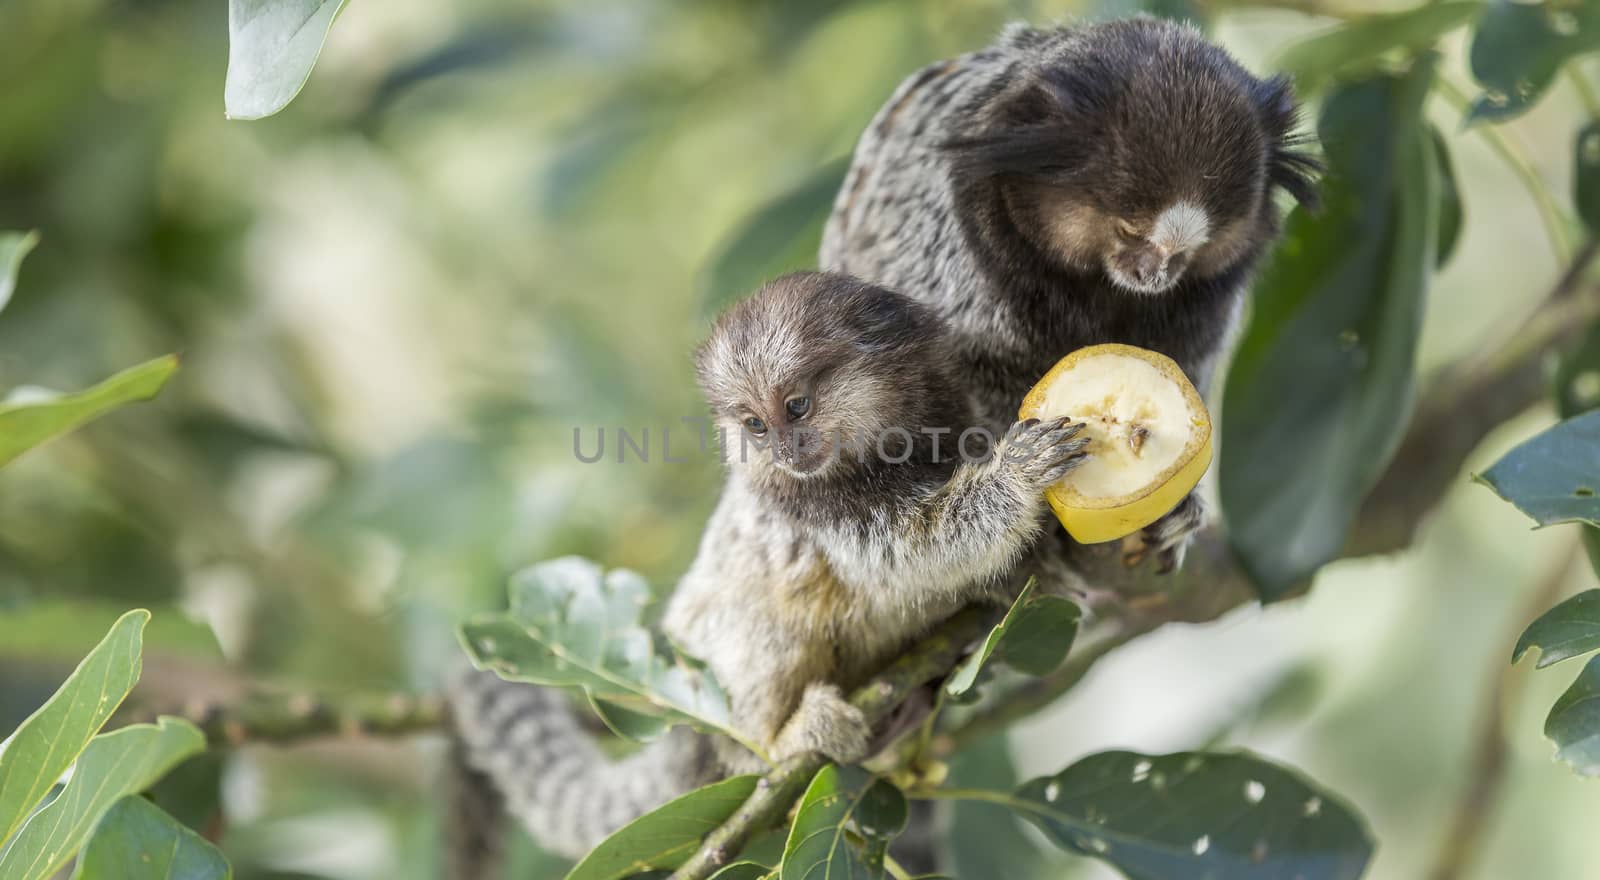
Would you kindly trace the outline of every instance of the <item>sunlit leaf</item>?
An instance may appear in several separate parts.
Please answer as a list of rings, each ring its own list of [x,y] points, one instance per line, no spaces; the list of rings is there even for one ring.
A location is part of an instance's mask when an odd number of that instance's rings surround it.
[[[299,93],[311,74],[333,21],[347,0],[228,0],[229,56],[225,87],[225,111],[228,118],[246,120],[264,118],[280,111]]]
[[[120,798],[146,789],[179,761],[204,749],[204,737],[197,728],[183,720],[163,716],[156,724],[138,724],[96,737],[83,752],[75,766],[73,776],[57,796],[31,816],[0,852],[0,876],[10,880],[46,880],[79,850],[106,811]]]
[[[1306,93],[1318,90],[1335,76],[1349,77],[1369,72],[1393,51],[1404,49],[1414,50],[1430,48],[1445,34],[1472,20],[1484,8],[1479,2],[1442,2],[1422,5],[1408,11],[1391,14],[1361,16],[1290,46],[1279,59],[1277,67],[1294,76],[1297,89]]]
[[[142,633],[151,613],[139,608],[122,615],[49,700],[24,721],[10,737],[8,746],[0,754],[0,843],[9,838],[103,726],[141,676]]]
[[[888,781],[876,779],[860,768],[828,765],[815,775],[796,809],[780,869],[781,880],[823,880],[827,878],[880,878],[884,876],[884,856],[888,843],[906,827],[909,812],[904,795]],[[859,850],[849,838],[853,834],[863,842]]]
[[[1564,65],[1574,56],[1600,47],[1600,3],[1551,0],[1541,3],[1527,3],[1514,0],[1492,0],[1477,26],[1469,54],[1472,73],[1486,91],[1473,103],[1468,120],[1500,122],[1521,114],[1538,101]]]
[[[698,849],[704,836],[731,816],[755,790],[758,780],[756,776],[737,776],[690,792],[627,824],[596,847],[567,875],[567,880],[620,880],[647,871],[676,869]]]
[[[0,404],[0,467],[5,465],[32,447],[81,425],[120,405],[154,398],[179,365],[177,356],[168,355],[125,370],[84,391],[60,395],[44,392],[14,393]]]
[[[582,688],[593,696],[636,712],[649,712],[726,734],[760,752],[759,746],[744,739],[730,724],[727,697],[708,670],[664,647],[641,620],[654,595],[641,577],[627,570],[604,572],[599,565],[574,556],[541,563],[517,573],[510,587],[511,611],[480,616],[462,626],[463,643],[475,664],[504,678],[549,686]]]
[[[1220,494],[1232,542],[1266,602],[1282,598],[1304,584],[1318,567],[1337,555],[1364,496],[1381,475],[1407,425],[1415,384],[1415,354],[1438,234],[1439,188],[1433,148],[1420,113],[1433,79],[1432,58],[1419,61],[1404,75],[1382,75],[1338,88],[1325,101],[1319,127],[1329,166],[1321,214],[1298,209],[1289,219],[1285,237],[1255,288],[1253,314],[1227,377],[1222,422],[1226,427],[1220,458]]]
[[[1476,479],[1531,517],[1541,526],[1570,522],[1583,522],[1600,526],[1600,409],[1564,421],[1517,446]]]
[[[18,273],[23,259],[39,242],[38,232],[0,232],[0,310],[4,309],[14,292]]]
[[[991,657],[1031,675],[1042,676],[1054,671],[1065,658],[1074,640],[1081,613],[1074,603],[1062,597],[1035,593],[1035,581],[1030,579],[1003,619],[994,627],[976,651],[965,660],[947,682],[945,690],[952,695],[961,695],[973,686],[980,670]]]
[[[1108,752],[1087,757],[1057,775],[1033,780],[1020,787],[1008,803],[1065,850],[1107,861],[1135,880],[1270,880],[1293,877],[1305,880],[1355,880],[1364,873],[1374,845],[1362,822],[1340,800],[1279,766],[1247,754],[1182,753],[1152,757],[1130,752]]]
[[[116,802],[95,829],[73,875],[73,880],[225,880],[233,875],[227,861],[216,847],[144,798],[137,795],[129,795]]]
[[[1530,648],[1538,648],[1540,653],[1536,668],[1542,668],[1564,660],[1600,650],[1600,589],[1593,589],[1573,596],[1552,608],[1529,625],[1517,642],[1511,662],[1518,663]]]
[[[785,272],[815,266],[823,227],[848,168],[848,159],[839,159],[821,167],[800,184],[776,198],[742,222],[738,230],[719,247],[704,273],[701,288],[701,310],[703,314],[713,314],[757,288],[764,282]]]
[[[1574,148],[1574,200],[1580,217],[1588,229],[1590,235],[1600,235],[1600,120],[1592,120],[1579,131]]]
[[[1579,775],[1591,777],[1600,776],[1600,655],[1589,661],[1571,686],[1555,703],[1546,721],[1544,732],[1557,746],[1557,757],[1571,767]]]

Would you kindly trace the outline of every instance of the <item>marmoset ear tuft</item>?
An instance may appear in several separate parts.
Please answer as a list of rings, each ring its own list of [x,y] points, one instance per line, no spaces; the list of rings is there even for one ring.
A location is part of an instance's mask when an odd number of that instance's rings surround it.
[[[1321,205],[1316,183],[1324,164],[1306,149],[1312,142],[1312,136],[1300,130],[1301,112],[1294,93],[1291,79],[1285,75],[1279,75],[1261,82],[1255,90],[1255,97],[1269,141],[1268,180],[1271,185],[1281,187],[1304,206],[1314,209]]]

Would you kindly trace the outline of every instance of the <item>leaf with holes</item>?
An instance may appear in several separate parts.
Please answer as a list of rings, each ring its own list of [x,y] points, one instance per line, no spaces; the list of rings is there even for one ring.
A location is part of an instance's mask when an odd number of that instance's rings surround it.
[[[1544,734],[1556,744],[1558,757],[1580,775],[1590,777],[1600,777],[1600,656],[1589,661],[1569,689],[1557,700],[1546,720]]]
[[[823,227],[844,179],[848,164],[847,159],[839,159],[822,166],[790,190],[778,196],[743,221],[739,229],[720,246],[705,272],[701,286],[701,313],[713,314],[755,289],[765,281],[783,273],[815,265]]]
[[[39,240],[38,232],[0,232],[0,310],[4,309],[14,292],[18,273],[22,261],[37,244]]]
[[[1600,525],[1600,409],[1564,421],[1517,446],[1482,474],[1474,477],[1535,520],[1541,526],[1571,522]]]
[[[991,631],[977,650],[961,664],[946,684],[946,691],[956,697],[970,690],[983,666],[992,657],[1030,675],[1043,676],[1053,672],[1065,658],[1073,642],[1081,616],[1080,608],[1063,597],[1035,594],[1036,581],[1031,578],[1004,617]]]
[[[780,872],[781,880],[851,880],[855,878],[883,878],[884,858],[889,842],[905,828],[909,817],[906,799],[899,789],[859,768],[828,765],[814,777],[798,805],[785,849]],[[863,841],[859,851],[849,838],[853,834]]]
[[[1135,880],[1273,880],[1294,877],[1310,880],[1354,880],[1362,875],[1374,849],[1370,835],[1352,810],[1332,795],[1313,786],[1289,770],[1247,754],[1181,753],[1156,757],[1129,752],[1107,752],[1085,758],[1055,776],[1036,779],[1021,786],[1012,797],[997,796],[1063,848],[1110,863]]]
[[[230,866],[217,847],[139,795],[127,795],[117,802],[96,827],[71,880],[228,880],[232,875]]]
[[[1422,120],[1422,106],[1433,82],[1432,58],[1420,60],[1404,75],[1381,75],[1339,87],[1324,102],[1318,130],[1330,165],[1321,214],[1298,209],[1289,218],[1285,237],[1255,287],[1253,313],[1227,376],[1221,421],[1229,427],[1219,455],[1220,495],[1231,541],[1265,602],[1289,596],[1338,553],[1363,500],[1382,473],[1405,430],[1414,396],[1416,351],[1438,235],[1439,190],[1435,151]]]
[[[122,614],[98,645],[88,653],[54,695],[15,730],[0,757],[0,844],[7,840],[112,715],[141,676],[142,632],[151,615],[147,610],[139,609]]]
[[[1552,608],[1530,624],[1519,639],[1513,652],[1512,663],[1518,663],[1530,648],[1539,648],[1540,654],[1535,668],[1543,668],[1563,660],[1600,650],[1600,589],[1592,589],[1571,597]]]
[[[5,465],[34,446],[67,432],[121,405],[154,398],[178,367],[177,356],[168,355],[125,370],[84,391],[68,394],[58,394],[32,389],[18,389],[0,403],[0,467]]]
[[[57,796],[34,813],[0,851],[0,876],[10,880],[47,880],[79,850],[103,815],[123,796],[143,791],[185,758],[204,749],[205,738],[197,728],[182,719],[163,717],[155,724],[136,724],[96,737],[83,752],[70,779]]]
[[[243,120],[259,119],[279,112],[302,90],[319,56],[333,21],[347,0],[228,0],[229,54],[224,93],[226,117]]]
[[[727,697],[708,670],[664,645],[641,622],[653,596],[646,582],[634,572],[619,569],[606,572],[597,563],[576,557],[567,557],[535,565],[514,575],[510,588],[511,610],[478,617],[461,626],[462,641],[474,664],[508,679],[550,686],[583,688],[591,697],[630,711],[663,716],[671,720],[726,734],[761,754],[761,748],[731,727]]]
[[[1306,94],[1319,90],[1334,78],[1355,76],[1369,72],[1381,65],[1388,56],[1397,50],[1415,51],[1432,47],[1442,36],[1472,20],[1482,11],[1482,5],[1477,2],[1441,2],[1423,5],[1401,13],[1362,16],[1290,46],[1280,57],[1277,68],[1293,76],[1297,89]]]
[[[1522,114],[1537,101],[1570,58],[1600,47],[1600,3],[1551,0],[1541,3],[1527,3],[1514,0],[1492,0],[1479,22],[1469,52],[1471,71],[1486,91],[1473,104],[1467,120],[1500,122]]]
[[[705,836],[733,815],[754,791],[759,780],[757,776],[737,776],[704,787],[677,798],[625,825],[592,850],[567,876],[566,880],[620,880],[651,870],[674,871],[697,850]]]

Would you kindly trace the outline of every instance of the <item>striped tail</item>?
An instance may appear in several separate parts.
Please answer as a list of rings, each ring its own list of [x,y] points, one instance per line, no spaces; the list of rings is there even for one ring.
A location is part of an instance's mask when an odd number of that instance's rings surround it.
[[[480,790],[485,782],[493,786],[507,811],[520,822],[547,852],[578,859],[627,822],[673,798],[715,780],[718,774],[711,738],[680,726],[619,761],[610,759],[584,727],[565,696],[556,690],[506,681],[489,672],[469,670],[457,676],[447,691],[465,770],[476,772]],[[495,861],[452,852],[456,865]],[[486,853],[495,848],[481,841],[461,840],[464,846]],[[473,875],[458,875],[455,880],[478,880]],[[497,824],[498,815],[484,817],[489,824]],[[457,804],[472,806],[458,795]],[[470,776],[457,783],[473,784]]]

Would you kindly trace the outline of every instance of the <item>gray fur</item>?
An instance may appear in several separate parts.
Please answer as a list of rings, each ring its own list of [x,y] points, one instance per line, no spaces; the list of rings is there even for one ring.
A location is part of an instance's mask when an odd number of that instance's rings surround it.
[[[1010,422],[1024,394],[1059,358],[1084,345],[1120,341],[1169,354],[1204,393],[1258,258],[1278,233],[1277,188],[1309,201],[1315,162],[1297,150],[1296,111],[1286,80],[1257,80],[1193,29],[1147,17],[1088,26],[1041,30],[1013,26],[990,48],[932,65],[906,79],[864,132],[823,237],[821,265],[897,289],[937,310],[953,327],[965,386],[980,420],[994,430]],[[1144,533],[1165,568],[1174,564],[1204,511],[1196,499]],[[1071,542],[1057,532],[1030,559],[1031,570],[1068,571]]]
[[[730,698],[732,723],[774,761],[814,749],[846,764],[865,757],[874,733],[845,696],[930,627],[973,600],[1004,597],[1006,573],[1035,538],[1045,516],[1042,491],[1081,461],[1084,442],[1064,420],[1018,424],[982,461],[939,453],[924,434],[882,459],[876,455],[817,458],[791,435],[801,427],[869,432],[892,426],[944,428],[954,437],[971,423],[944,326],[932,311],[894,293],[839,275],[803,273],[776,280],[720,318],[698,356],[701,381],[719,426],[735,439],[752,413],[771,423],[771,445],[746,457],[731,456],[727,481],[694,561],[667,603],[662,628],[685,652],[706,662]],[[579,856],[628,820],[675,795],[731,772],[763,772],[767,765],[732,741],[679,728],[624,761],[608,762],[560,694],[473,671],[448,690],[468,765],[495,782],[512,813],[547,849]],[[800,389],[814,402],[804,417],[788,418],[782,407]]]
[[[478,775],[457,776],[457,802],[475,808],[492,803],[494,793],[483,789],[484,782],[491,782],[505,808],[548,852],[579,859],[619,827],[650,809],[719,777],[706,737],[677,727],[631,756],[613,761],[600,750],[562,692],[503,680],[491,672],[464,669],[447,688],[462,762]],[[485,830],[480,840],[457,840],[453,880],[477,880],[488,875],[498,863],[495,835]],[[478,858],[467,850],[487,852]]]

